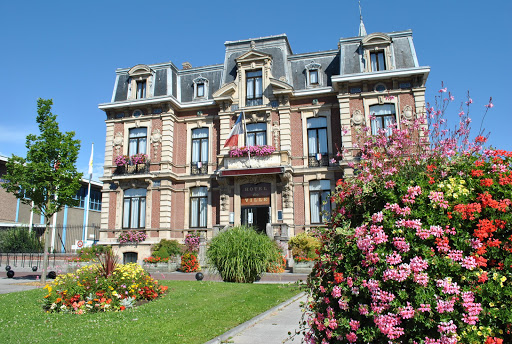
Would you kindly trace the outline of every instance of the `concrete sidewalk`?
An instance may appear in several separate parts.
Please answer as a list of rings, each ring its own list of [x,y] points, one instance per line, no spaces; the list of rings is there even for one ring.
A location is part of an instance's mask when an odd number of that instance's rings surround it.
[[[299,326],[301,322],[302,314],[300,303],[306,301],[306,295],[303,293],[257,316],[250,320],[215,338],[204,344],[218,344],[222,343],[245,344],[254,344],[259,343],[272,344],[295,343],[302,343],[303,335],[294,335],[294,333],[299,331]],[[292,336],[288,335],[288,331],[292,333]]]

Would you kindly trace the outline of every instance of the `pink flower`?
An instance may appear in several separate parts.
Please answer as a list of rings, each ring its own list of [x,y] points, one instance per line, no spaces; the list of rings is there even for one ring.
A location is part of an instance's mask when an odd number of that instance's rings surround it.
[[[446,88],[442,88],[437,92],[442,93],[446,93],[447,92],[447,88],[445,87]]]
[[[351,328],[353,331],[357,331],[357,330],[360,326],[360,322],[352,319],[349,323]]]
[[[346,335],[347,340],[351,343],[353,343],[357,341],[357,336],[354,332],[350,332],[350,333]]]

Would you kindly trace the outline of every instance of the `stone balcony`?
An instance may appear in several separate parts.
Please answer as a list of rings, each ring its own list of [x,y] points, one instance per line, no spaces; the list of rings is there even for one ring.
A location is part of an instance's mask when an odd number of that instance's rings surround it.
[[[290,159],[289,155],[287,151],[278,151],[266,156],[252,156],[249,158],[248,156],[238,157],[230,157],[226,156],[220,158],[223,159],[223,163],[219,164],[219,165],[224,167],[224,169],[229,170],[235,170],[251,168],[263,168],[285,166],[290,165]]]

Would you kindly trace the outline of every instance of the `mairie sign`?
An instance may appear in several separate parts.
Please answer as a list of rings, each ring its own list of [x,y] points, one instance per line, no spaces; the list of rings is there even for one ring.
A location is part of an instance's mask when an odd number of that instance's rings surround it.
[[[240,191],[241,202],[241,206],[257,206],[261,205],[265,206],[269,206],[270,204],[271,187],[270,183],[259,183],[257,184],[245,184],[241,186]]]

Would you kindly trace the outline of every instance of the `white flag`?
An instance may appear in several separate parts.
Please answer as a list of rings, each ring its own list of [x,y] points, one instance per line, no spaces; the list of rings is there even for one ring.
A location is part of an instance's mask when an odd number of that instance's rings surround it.
[[[88,170],[89,175],[92,175],[93,171],[93,157],[94,143],[92,143],[91,153],[90,157],[89,166],[89,172]]]

